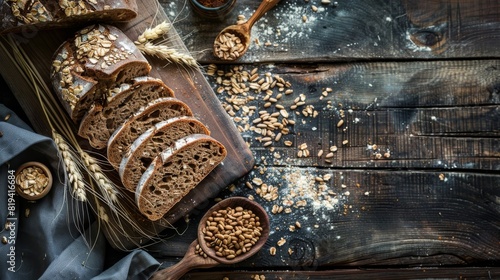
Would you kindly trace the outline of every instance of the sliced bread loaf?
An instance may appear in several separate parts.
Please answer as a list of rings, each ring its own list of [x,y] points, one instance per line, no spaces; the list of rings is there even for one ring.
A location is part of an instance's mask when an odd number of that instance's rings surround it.
[[[156,156],[169,147],[179,139],[192,134],[204,134],[209,135],[209,131],[201,122],[196,119],[191,117],[182,116],[177,117],[158,123],[153,127],[148,130],[136,139],[130,147],[125,157],[121,161],[119,169],[120,178],[122,178],[123,185],[129,190],[134,191],[142,175]]]
[[[227,152],[224,146],[212,137],[200,134],[195,134],[180,139],[175,142],[172,147],[168,148],[155,158],[141,177],[137,187],[135,195],[138,208],[148,219],[155,221],[161,218],[178,202],[202,181],[217,165],[221,163],[226,156]]]
[[[101,149],[105,148],[112,133],[123,123],[138,110],[152,101],[159,98],[166,97],[174,97],[174,92],[160,80],[148,76],[135,78],[129,83],[123,83],[120,86],[110,90],[109,96],[106,101],[106,105],[97,105],[92,107],[82,120],[79,127],[78,135],[89,140],[90,145],[97,149]]]
[[[102,0],[98,1],[94,0],[28,0],[20,1],[6,0],[0,2],[0,14],[3,18],[0,22],[0,34],[11,32],[20,32],[24,35],[37,32],[42,29],[66,28],[91,22],[108,22],[127,21],[137,16],[137,5],[135,0]]]
[[[51,69],[51,81],[56,94],[74,122],[79,123],[81,119],[94,103],[103,104],[107,97],[109,90],[136,77],[148,75],[151,69],[150,64],[131,40],[119,29],[110,25],[94,25],[77,32],[73,38],[62,44],[56,52]]]
[[[160,122],[174,117],[183,116],[192,116],[192,112],[188,105],[178,99],[169,97],[157,99],[140,109],[115,130],[108,142],[107,156],[110,163],[115,169],[119,169],[120,162],[127,152],[132,143],[143,133],[156,124]]]

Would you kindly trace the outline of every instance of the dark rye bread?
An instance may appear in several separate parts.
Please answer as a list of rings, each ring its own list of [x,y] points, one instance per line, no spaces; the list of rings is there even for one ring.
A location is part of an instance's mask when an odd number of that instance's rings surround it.
[[[135,191],[138,183],[142,175],[156,156],[166,149],[174,144],[176,140],[192,134],[204,134],[209,135],[210,133],[206,126],[196,119],[191,117],[182,116],[177,117],[158,123],[153,127],[149,129],[138,137],[130,147],[125,156],[120,163],[119,172],[121,178],[124,186],[131,191]]]
[[[159,122],[175,117],[184,116],[192,116],[192,111],[185,103],[175,98],[166,97],[155,100],[140,109],[116,130],[109,139],[107,153],[108,160],[115,169],[118,169],[121,161],[128,151],[131,145],[140,135]]]
[[[73,38],[63,43],[56,52],[51,69],[51,81],[56,94],[73,121],[78,124],[83,116],[94,104],[103,105],[109,96],[109,90],[131,80],[136,77],[145,76],[149,74],[151,66],[132,41],[118,28],[108,25],[94,25],[78,31]]]
[[[100,22],[108,22],[127,21],[137,17],[137,5],[135,0],[34,0],[25,0],[21,1],[9,0],[0,0],[0,34],[11,32],[24,32],[32,34],[41,29],[51,29],[59,27],[66,27],[73,24],[80,24]]]
[[[90,145],[97,149],[101,149],[105,148],[112,133],[123,123],[138,110],[152,101],[159,98],[166,97],[174,97],[174,92],[160,80],[150,77],[139,77],[134,79],[129,83],[125,83],[111,90],[109,96],[106,101],[106,105],[97,104],[91,107],[90,111],[85,115],[80,124],[78,134],[82,137],[89,140]]]
[[[227,154],[225,147],[215,139],[209,136],[200,134],[194,134],[177,140],[172,147],[168,148],[155,158],[141,177],[135,193],[137,205],[141,213],[145,215],[149,220],[155,221],[162,218],[170,209],[194,188],[219,164],[223,161]]]

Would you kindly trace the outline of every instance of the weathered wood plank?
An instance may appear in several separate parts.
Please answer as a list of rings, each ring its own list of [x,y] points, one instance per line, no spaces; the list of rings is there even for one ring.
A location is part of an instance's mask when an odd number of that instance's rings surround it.
[[[273,230],[267,244],[258,255],[241,264],[237,268],[282,267],[295,270],[311,270],[333,266],[413,266],[498,264],[500,248],[500,178],[496,172],[500,167],[497,85],[499,75],[486,73],[496,72],[498,62],[494,60],[479,61],[438,61],[403,63],[358,63],[311,65],[259,65],[257,73],[268,72],[290,82],[293,91],[264,109],[264,104],[281,92],[276,88],[270,93],[228,94],[229,85],[218,97],[230,107],[240,127],[253,126],[260,110],[277,111],[276,104],[289,108],[302,92],[306,97],[304,106],[313,105],[318,112],[317,118],[305,117],[300,108],[289,116],[297,123],[290,127],[290,133],[268,147],[258,140],[259,134],[249,128],[241,132],[257,158],[256,168],[236,184],[234,190],[225,195],[252,196],[272,213],[274,207],[283,207],[282,212],[270,216]],[[255,66],[219,66],[236,79],[244,69],[250,71]],[[320,160],[316,155],[321,148],[326,154],[332,144],[339,147],[328,165],[323,154]],[[312,156],[298,158],[299,145],[305,142]],[[378,144],[377,152],[391,151],[390,158],[376,159],[372,144]],[[216,91],[225,83],[213,77],[208,78]],[[297,220],[302,224],[300,229],[288,230]],[[277,256],[271,256],[268,249],[273,246],[277,248]],[[276,242],[284,237],[287,241],[281,248]],[[321,94],[328,86],[333,90],[326,95]],[[284,139],[293,141],[291,147],[284,145]],[[346,122],[339,128],[336,123],[342,118]],[[234,99],[256,97],[243,102]],[[345,146],[342,140],[350,140]],[[332,177],[326,180],[325,173]]]
[[[500,259],[500,175],[445,171],[417,171],[330,169],[258,166],[237,184],[234,190],[222,195],[237,196],[252,196],[270,213],[271,229],[269,240],[257,255],[237,265],[238,268],[284,267],[296,270],[313,270],[327,266],[368,266],[391,265],[430,266],[437,264],[444,265],[496,265]],[[176,256],[188,242],[161,244],[154,248],[159,257]],[[275,188],[278,195],[275,199],[265,198],[261,186],[254,183],[252,190],[245,186],[245,182],[252,182],[254,178],[259,178],[269,187]],[[274,204],[291,210],[272,214]],[[323,177],[327,174],[332,178],[319,183],[315,178]],[[272,246],[277,248],[276,256],[270,255],[269,250]],[[282,247],[276,244],[282,237],[287,241]],[[296,225],[297,221],[301,224],[299,229]],[[294,230],[290,230],[290,226],[296,226]],[[188,235],[188,240],[194,236]]]
[[[254,279],[255,276],[263,276],[267,279],[282,279],[305,280],[319,280],[336,279],[340,280],[361,279],[409,280],[426,279],[495,279],[500,273],[499,269],[495,267],[486,267],[484,268],[431,268],[409,269],[346,269],[319,271],[302,271],[298,270],[294,271],[227,271],[205,272],[196,272],[188,273],[183,279],[201,280],[222,279],[227,276],[230,279]]]
[[[261,164],[332,167],[434,169],[500,170],[500,118],[498,89],[500,64],[497,60],[478,61],[433,61],[423,62],[326,64],[305,66],[299,65],[260,65],[257,72],[262,78],[266,72],[290,82],[293,93],[284,95],[275,102],[269,102],[270,98],[276,98],[281,92],[277,86],[267,93],[254,91],[250,82],[242,82],[239,86],[250,89],[244,93],[235,93],[231,86],[224,86],[224,81],[217,82],[217,75],[208,77],[214,89],[221,92],[218,97],[225,106],[230,105],[230,112]],[[255,127],[261,123],[258,111],[266,110],[270,113],[279,112],[282,105],[289,115],[287,119],[295,121],[295,125],[286,125],[291,130],[269,146],[259,139],[266,137]],[[220,65],[220,69],[237,77],[244,71],[250,71],[253,67],[243,67],[235,72],[232,66]],[[299,157],[300,146],[305,143],[310,154],[308,157]],[[305,116],[303,112],[308,106],[316,111],[317,117]],[[302,93],[305,98],[304,105],[291,109]],[[337,150],[330,159],[326,156],[331,146],[337,146]],[[273,138],[282,130],[274,129],[269,137]],[[291,146],[285,145],[285,141],[291,141]],[[321,149],[324,155],[317,157]],[[278,122],[284,117],[277,115]],[[329,87],[331,92],[323,92]],[[342,119],[343,125],[337,126]],[[248,111],[253,105],[255,109]],[[383,156],[389,151],[388,157]]]
[[[497,47],[500,41],[500,37],[497,31],[500,27],[500,4],[496,1],[447,0],[418,2],[405,0],[391,1],[376,0],[337,1],[338,5],[321,5],[319,1],[286,0],[281,2],[261,19],[253,28],[252,38],[260,42],[251,46],[249,51],[240,62],[294,61],[299,62],[370,59],[412,59],[478,57],[497,57],[500,53]],[[163,0],[159,1],[172,19],[177,21],[177,27],[189,50],[203,63],[216,61],[211,52],[213,42],[218,32],[228,25],[236,23],[238,13],[244,15],[248,18],[261,1],[257,0],[237,1],[233,12],[223,19],[205,19],[193,13],[190,6],[175,2]],[[312,4],[320,8],[316,13],[311,8]],[[301,16],[307,16],[307,21],[303,21]]]

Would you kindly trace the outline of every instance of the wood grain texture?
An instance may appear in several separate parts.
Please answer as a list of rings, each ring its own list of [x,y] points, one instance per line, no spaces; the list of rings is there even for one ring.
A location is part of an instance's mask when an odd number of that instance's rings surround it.
[[[337,6],[297,0],[282,1],[254,25],[252,36],[253,40],[258,40],[261,44],[253,44],[246,55],[238,61],[242,63],[292,61],[299,62],[360,60],[454,58],[467,57],[472,58],[495,57],[500,54],[497,47],[500,37],[497,31],[500,27],[500,3],[493,1],[449,0],[420,2],[401,0],[395,1],[371,0],[339,1]],[[242,14],[248,18],[261,2],[257,0],[237,1],[234,10],[227,16],[218,20],[205,19],[193,13],[189,6],[184,6],[182,1],[176,2],[161,0],[160,2],[172,18],[178,20],[177,28],[184,39],[188,49],[194,53],[199,61],[204,63],[217,62],[210,50],[217,34],[223,27],[236,23],[238,14]],[[316,13],[310,7],[315,4],[319,9]],[[303,22],[302,16],[307,16],[307,21]]]
[[[233,271],[211,272],[195,272],[187,274],[183,279],[200,280],[222,279],[227,276],[230,279],[254,279],[255,276],[263,276],[267,279],[282,279],[305,280],[319,280],[336,279],[340,280],[361,279],[359,280],[370,279],[399,280],[438,279],[481,279],[488,280],[497,278],[500,273],[498,268],[493,267],[491,268],[431,268],[409,269],[342,269],[322,271],[266,271],[262,272],[256,271]]]
[[[263,143],[257,140],[258,134],[249,130],[243,133],[256,156],[257,161],[272,165],[315,166],[334,168],[394,168],[417,169],[457,169],[485,171],[500,171],[500,113],[499,109],[500,99],[496,88],[500,81],[498,60],[480,61],[451,61],[417,62],[323,64],[306,67],[299,65],[275,65],[271,68],[264,64],[259,69],[260,74],[269,71],[291,82],[294,93],[283,96],[277,104],[285,107],[296,124],[290,127],[290,133],[272,145],[273,149],[266,148]],[[255,94],[250,92],[255,98],[246,105],[263,109],[265,93]],[[318,117],[305,117],[301,109],[308,104],[318,111]],[[301,94],[306,94],[305,105],[295,110],[288,109]],[[307,143],[311,157],[297,157],[298,146]],[[334,144],[339,148],[329,164],[326,160],[325,155]],[[257,112],[237,124],[243,126],[245,122],[254,125],[253,121],[259,116]],[[376,153],[390,152],[390,158],[376,159]],[[219,87],[215,77],[208,77],[216,91]],[[326,87],[333,88],[327,97],[321,94]],[[226,105],[228,96],[222,93],[218,97]],[[273,105],[265,109],[271,113],[280,111]],[[283,144],[287,140],[293,143],[291,148]],[[221,66],[220,69],[230,70],[232,66]],[[344,120],[344,125],[337,127],[339,120]],[[324,150],[323,156],[317,157],[319,150]],[[378,146],[376,150],[371,148],[374,143]],[[235,116],[240,116],[243,112],[239,110]]]
[[[223,143],[229,153],[223,163],[217,167],[191,192],[187,195],[168,212],[162,221],[154,223],[145,220],[132,209],[130,215],[138,220],[145,230],[156,235],[167,226],[176,221],[198,206],[202,207],[207,199],[215,196],[230,183],[240,177],[251,169],[254,161],[251,153],[225,112],[201,72],[199,68],[189,68],[151,58],[150,62],[153,68],[151,76],[160,78],[175,91],[176,97],[187,103],[194,112],[194,116],[206,124],[214,138]],[[71,28],[52,31],[37,31],[32,34],[16,34],[12,36],[28,55],[36,69],[41,74],[46,84],[51,85],[49,75],[52,58],[57,48],[63,42],[83,26],[75,26]],[[30,86],[30,80],[23,76],[22,72],[7,58],[8,48],[2,54],[2,61],[6,62],[8,67],[2,67],[1,72],[28,116],[36,131],[45,135],[51,135],[51,131],[43,115],[39,103]],[[168,20],[155,0],[137,1],[140,13],[138,17],[129,23],[118,25],[126,35],[133,39],[153,24]],[[148,236],[139,236],[131,226],[126,226],[130,233],[116,232],[108,232],[108,238],[115,247],[122,249],[132,249],[138,244],[143,244],[148,240]],[[180,51],[186,51],[182,41],[173,28],[168,35],[170,46],[176,48]],[[134,208],[134,198],[129,193],[125,194],[128,206]],[[111,221],[118,223],[109,227],[118,228],[121,218],[115,217]],[[80,140],[81,145],[86,148],[90,148],[85,140]],[[126,224],[125,220],[120,222]]]
[[[243,268],[283,267],[294,270],[314,270],[322,267],[343,266],[431,266],[436,264],[445,265],[491,265],[498,264],[500,249],[499,193],[500,175],[444,171],[417,171],[330,169],[260,166],[240,182],[230,196],[252,196],[270,213],[274,204],[291,208],[289,213],[270,214],[271,227],[269,239],[259,253],[234,267]],[[251,182],[253,178],[262,178],[266,184],[279,188],[279,199],[269,201],[262,198],[254,191],[244,187],[245,180]],[[162,245],[154,250],[163,258],[175,252],[176,245]],[[328,174],[332,177],[322,188],[314,179]],[[270,247],[278,248],[276,256],[269,254]],[[289,227],[298,222],[302,225],[291,232]],[[287,241],[282,247],[276,244],[282,237]],[[182,243],[177,245],[185,250],[187,245]],[[444,174],[445,181],[440,179],[439,174]]]
[[[260,135],[250,129],[241,133],[255,155],[257,167],[235,184],[235,191],[223,194],[229,196],[252,196],[271,213],[276,205],[291,209],[289,213],[271,214],[271,236],[258,255],[234,267],[252,269],[281,267],[297,271],[334,267],[372,266],[497,265],[500,258],[500,176],[499,114],[497,60],[459,61],[386,62],[327,64],[313,64],[237,65],[244,71],[258,67],[258,73],[270,73],[290,82],[293,93],[282,97],[276,104],[284,105],[296,123],[282,139],[267,147],[256,138]],[[264,104],[266,94],[249,91],[248,95],[256,97],[245,106],[256,106],[256,112],[237,125],[253,124]],[[288,109],[301,94],[306,94],[305,105],[312,105],[318,112],[317,117],[305,117],[299,108],[296,113]],[[278,196],[275,200],[262,197],[262,188],[256,179],[260,179],[267,189],[276,188]],[[306,143],[312,156],[298,158],[299,145]],[[339,146],[330,164],[325,161],[325,155],[333,144]],[[377,152],[390,151],[390,158],[376,159],[372,144],[378,144]],[[155,247],[160,259],[175,255]],[[215,77],[209,76],[208,80],[216,91],[220,87]],[[218,65],[227,73],[236,65]],[[323,178],[326,173],[332,178],[321,184],[316,178]],[[278,111],[275,104],[264,109],[271,113]],[[228,96],[222,92],[217,96],[226,104]],[[301,228],[289,231],[296,221],[301,222]],[[321,91],[330,86],[333,90],[325,97]],[[277,247],[276,257],[269,254],[270,247]],[[175,245],[176,250],[186,249],[181,241]],[[235,117],[243,116],[244,110],[235,110]],[[282,247],[276,244],[282,237],[287,241]],[[340,118],[345,120],[343,127],[336,127]],[[325,152],[320,158],[316,154],[322,148]],[[292,141],[292,146],[283,145],[285,140]]]

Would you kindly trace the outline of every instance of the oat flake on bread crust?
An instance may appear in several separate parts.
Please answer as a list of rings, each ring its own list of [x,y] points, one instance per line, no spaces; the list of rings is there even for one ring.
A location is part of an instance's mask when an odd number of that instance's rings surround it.
[[[73,121],[78,124],[86,112],[96,103],[104,106],[109,94],[109,90],[131,80],[136,77],[148,75],[151,69],[150,64],[129,38],[119,29],[110,25],[94,25],[83,29],[76,33],[73,38],[63,43],[58,49],[53,60],[51,70],[51,78],[53,87],[56,94]]]

